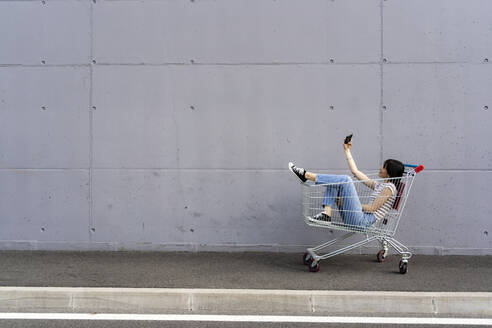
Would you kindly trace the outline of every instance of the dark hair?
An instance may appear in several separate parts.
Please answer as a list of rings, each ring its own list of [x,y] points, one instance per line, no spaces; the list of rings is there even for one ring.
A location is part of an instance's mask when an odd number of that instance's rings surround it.
[[[401,179],[396,179],[401,177],[403,177],[402,176],[404,172],[404,167],[403,163],[397,160],[393,159],[388,159],[384,162],[383,166],[386,170],[390,178],[395,178],[390,180],[390,182],[394,184],[397,190],[397,193],[399,193],[402,186],[401,185]]]
[[[404,167],[403,163],[397,160],[393,159],[387,159],[384,163],[383,167],[386,169],[390,178],[395,178],[402,177],[402,176],[404,172]]]

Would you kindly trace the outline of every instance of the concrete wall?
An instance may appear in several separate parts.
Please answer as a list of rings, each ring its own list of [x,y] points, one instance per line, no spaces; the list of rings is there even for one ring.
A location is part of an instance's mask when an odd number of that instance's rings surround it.
[[[492,131],[492,1],[484,0],[187,0],[92,0],[0,1],[0,234],[0,249],[272,250],[297,251],[337,234],[305,226],[301,216],[300,185],[286,168],[290,159],[314,171],[346,173],[341,141],[348,132],[354,132],[353,155],[362,170],[376,170],[384,158],[391,157],[427,167],[417,178],[396,237],[418,253],[457,254],[492,254],[492,201]]]

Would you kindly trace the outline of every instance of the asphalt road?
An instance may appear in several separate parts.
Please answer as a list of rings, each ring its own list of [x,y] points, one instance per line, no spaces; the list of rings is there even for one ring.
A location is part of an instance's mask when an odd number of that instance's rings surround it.
[[[385,264],[377,263],[375,255],[341,255],[322,261],[320,271],[312,274],[301,262],[302,254],[290,253],[222,253],[148,252],[35,252],[2,251],[0,255],[0,286],[73,287],[136,287],[159,288],[222,288],[329,290],[396,291],[439,291],[492,292],[492,256],[428,256],[416,255],[410,259],[407,275],[401,275],[398,271],[399,257],[393,254]]]
[[[336,323],[332,324],[298,323],[246,323],[212,322],[170,322],[126,321],[81,321],[51,320],[6,320],[0,322],[0,328],[98,328],[216,328],[302,328],[333,328],[337,327],[348,328],[389,328],[393,327],[404,328],[425,328],[448,327],[456,328],[459,327],[465,327],[469,328],[476,327],[483,327],[485,326],[459,325],[426,325],[384,324],[344,324]]]

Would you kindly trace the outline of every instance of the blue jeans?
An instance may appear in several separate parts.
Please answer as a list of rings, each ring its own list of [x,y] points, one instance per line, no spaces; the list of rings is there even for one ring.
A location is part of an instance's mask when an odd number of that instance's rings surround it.
[[[326,191],[323,200],[322,205],[326,205],[334,209],[337,196],[343,200],[340,208],[340,212],[342,220],[345,224],[350,225],[365,227],[372,225],[375,221],[375,216],[370,213],[364,213],[354,185],[351,178],[346,175],[317,174],[315,184],[331,184],[326,186]]]

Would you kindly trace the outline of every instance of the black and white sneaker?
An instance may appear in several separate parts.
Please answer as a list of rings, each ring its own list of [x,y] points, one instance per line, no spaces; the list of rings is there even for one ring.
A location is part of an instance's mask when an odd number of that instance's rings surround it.
[[[307,179],[305,177],[305,173],[306,173],[305,169],[297,167],[291,162],[289,162],[288,166],[290,171],[292,172],[303,182],[307,181]]]
[[[321,212],[317,214],[312,218],[315,220],[322,221],[331,222],[331,217],[326,214],[327,213]]]

